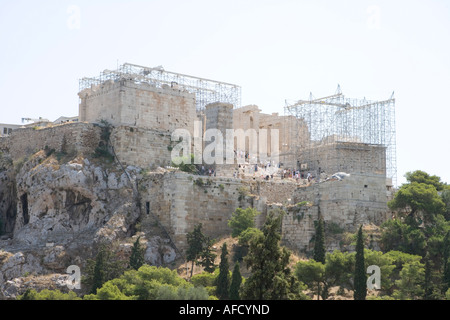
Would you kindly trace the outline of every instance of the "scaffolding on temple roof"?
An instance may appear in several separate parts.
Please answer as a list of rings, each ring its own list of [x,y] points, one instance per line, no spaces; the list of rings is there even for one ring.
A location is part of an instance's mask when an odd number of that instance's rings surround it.
[[[123,65],[119,66],[117,70],[105,70],[97,77],[85,77],[79,80],[79,92],[101,84],[107,81],[119,81],[123,79],[135,81],[137,83],[146,83],[158,87],[168,86],[189,92],[194,93],[196,98],[196,109],[199,111],[203,110],[207,104],[217,102],[230,103],[236,108],[241,107],[241,87],[233,84],[186,75],[167,71],[161,66],[152,68],[128,63],[124,63]]]
[[[369,146],[385,148],[385,173],[387,178],[392,179],[392,184],[396,186],[397,178],[395,110],[394,92],[389,99],[381,101],[371,101],[364,99],[347,98],[343,95],[339,85],[335,94],[321,98],[314,98],[311,93],[309,100],[302,100],[291,102],[286,101],[284,110],[286,115],[294,116],[307,126],[309,134],[307,146],[296,144],[292,144],[286,154],[294,155],[299,165],[310,170],[318,170],[317,165],[313,161],[321,157],[322,165],[326,166],[327,157],[333,156],[329,153],[325,157],[318,154],[323,147],[338,143],[340,147],[352,145],[353,148]],[[296,128],[287,127],[284,129],[294,133],[302,132]],[[297,137],[297,141],[305,141],[304,137]]]

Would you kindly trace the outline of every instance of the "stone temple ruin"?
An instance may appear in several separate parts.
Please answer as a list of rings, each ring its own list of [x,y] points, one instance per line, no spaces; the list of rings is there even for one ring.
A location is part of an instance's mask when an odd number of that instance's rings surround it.
[[[80,80],[78,121],[36,130],[28,128],[14,130],[10,136],[0,139],[0,150],[7,150],[14,160],[44,148],[63,149],[87,156],[102,142],[98,123],[110,123],[111,129],[108,146],[122,166],[140,167],[148,173],[140,177],[139,199],[143,214],[141,224],[144,229],[156,222],[165,229],[176,247],[182,250],[186,247],[186,235],[200,222],[210,237],[220,237],[230,232],[227,222],[236,208],[255,207],[262,213],[256,220],[261,226],[268,211],[277,207],[286,211],[282,228],[282,241],[295,250],[309,250],[314,231],[314,223],[319,217],[345,231],[354,232],[360,224],[381,224],[389,215],[386,203],[396,182],[395,127],[395,98],[384,101],[372,101],[345,98],[339,88],[334,95],[317,99],[311,95],[309,99],[286,104],[282,113],[265,114],[255,105],[241,106],[241,88],[236,85],[165,71],[162,67],[152,68],[125,63],[116,70],[105,70],[99,76]],[[257,135],[264,130],[277,130],[278,144],[268,143],[268,156],[277,156],[278,161],[252,162],[253,157],[251,141],[247,136],[241,146],[233,141],[235,157],[243,158],[243,163],[204,165],[201,174],[188,174],[171,168],[172,150],[177,141],[172,141],[172,133],[177,129],[184,129],[193,135],[203,136],[209,128],[215,128],[225,133],[226,129],[254,130]],[[326,244],[330,250],[339,246],[338,241]]]

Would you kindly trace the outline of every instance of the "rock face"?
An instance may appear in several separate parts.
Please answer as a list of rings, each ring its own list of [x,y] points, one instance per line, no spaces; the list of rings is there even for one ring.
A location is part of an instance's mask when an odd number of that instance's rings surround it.
[[[137,198],[135,179],[141,169],[128,166],[124,171],[120,166],[102,163],[99,159],[90,160],[80,157],[67,161],[60,161],[54,156],[49,156],[42,150],[27,159],[19,162],[3,161],[0,166],[0,227],[0,299],[14,299],[28,288],[43,289],[66,289],[67,267],[73,265],[84,267],[88,259],[92,259],[96,245],[103,243],[124,243],[128,248],[127,253],[131,252],[131,242],[140,213],[139,202]],[[174,261],[176,256],[174,249],[164,239],[157,237],[145,239],[146,249],[145,258],[148,263],[159,265]]]
[[[17,188],[18,208],[14,226],[14,232],[13,243],[25,245],[29,248],[35,246],[44,246],[48,243],[54,243],[67,246],[74,241],[78,243],[106,240],[110,241],[127,234],[129,226],[135,222],[139,213],[134,203],[132,183],[125,172],[121,174],[111,169],[92,164],[86,159],[77,158],[60,166],[55,158],[47,158],[42,150],[36,154],[22,166],[17,176],[16,184]]]

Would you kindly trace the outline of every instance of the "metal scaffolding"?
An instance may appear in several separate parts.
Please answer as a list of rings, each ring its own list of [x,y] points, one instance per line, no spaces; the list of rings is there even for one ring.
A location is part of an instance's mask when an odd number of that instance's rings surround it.
[[[307,124],[309,132],[308,145],[292,144],[287,152],[294,155],[299,164],[309,168],[315,167],[311,162],[321,156],[317,154],[320,148],[334,143],[338,143],[356,146],[365,146],[384,147],[386,151],[385,167],[386,177],[391,179],[394,186],[397,182],[396,147],[395,106],[394,92],[388,100],[380,101],[369,101],[365,99],[354,99],[344,97],[339,85],[336,94],[316,99],[310,94],[309,100],[301,100],[291,103],[287,101],[284,109],[286,115],[291,115]],[[296,133],[302,132],[294,128],[285,128]],[[303,141],[305,137],[297,137],[297,141]],[[322,157],[322,163],[327,160]]]
[[[128,63],[125,63],[116,70],[104,70],[98,77],[88,78],[86,77],[79,80],[79,90],[80,92],[93,86],[99,85],[107,81],[119,81],[124,79],[133,81],[136,83],[147,83],[154,86],[159,87],[169,86],[173,88],[175,87],[195,94],[196,100],[196,107],[198,111],[204,110],[206,104],[217,102],[230,103],[236,108],[241,107],[241,86],[212,80],[171,72],[164,70],[161,66],[153,68],[146,67]]]

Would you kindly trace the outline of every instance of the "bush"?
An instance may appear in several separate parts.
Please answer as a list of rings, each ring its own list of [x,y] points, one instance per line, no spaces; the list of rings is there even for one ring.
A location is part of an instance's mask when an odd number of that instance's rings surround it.
[[[252,228],[256,225],[254,220],[257,215],[261,213],[257,211],[257,210],[253,208],[249,208],[245,209],[237,208],[228,222],[228,226],[232,229],[232,237],[238,237],[245,229]]]
[[[28,289],[24,294],[17,297],[18,300],[80,300],[82,299],[78,297],[75,292],[71,291],[68,293],[62,293],[61,291],[57,290],[51,290],[45,289],[39,292],[33,289]]]
[[[180,277],[175,270],[171,270],[167,268],[144,265],[138,270],[133,270],[127,271],[120,277],[106,282],[102,287],[98,289],[96,294],[85,296],[85,299],[92,300],[113,300],[117,299],[124,300],[205,300],[211,298],[206,289],[202,286],[196,286]]]

